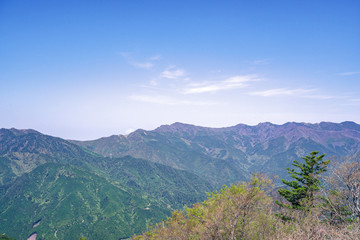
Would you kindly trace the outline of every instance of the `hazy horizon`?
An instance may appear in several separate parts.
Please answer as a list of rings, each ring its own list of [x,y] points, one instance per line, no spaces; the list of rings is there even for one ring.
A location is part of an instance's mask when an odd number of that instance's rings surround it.
[[[126,136],[138,130],[152,131],[162,126],[167,126],[178,123],[187,125],[191,125],[197,127],[212,128],[216,129],[217,128],[224,128],[233,127],[239,125],[245,125],[253,127],[257,126],[261,124],[269,123],[274,125],[281,126],[288,123],[307,124],[313,124],[328,123],[332,123],[339,124],[344,122],[331,122],[327,121],[315,122],[299,122],[287,121],[289,122],[280,123],[264,122],[260,122],[256,124],[249,124],[239,123],[234,125],[226,126],[213,126],[215,127],[209,126],[197,125],[189,123],[177,122],[172,123],[168,124],[163,124],[151,129],[138,128],[136,129],[128,129],[127,132],[123,133],[112,133],[108,135],[101,136],[94,138],[90,139],[82,138],[84,139],[70,138],[64,138],[60,136],[52,135],[48,133],[39,131],[39,130],[30,128],[24,129],[14,128],[15,129],[20,130],[34,130],[39,132],[42,134],[49,135],[54,137],[58,137],[62,138],[66,140],[85,141],[90,141],[99,139],[105,137],[109,137],[113,135],[121,135]],[[343,121],[346,122],[354,122],[354,123],[359,125],[359,123],[352,121]],[[7,129],[14,129],[12,128],[4,128]]]
[[[0,128],[34,129],[43,133],[67,139],[88,140],[116,134],[124,134],[137,129],[152,130],[161,125],[179,122],[207,127],[225,127],[239,124],[256,125],[261,122],[280,124],[287,122],[304,122],[308,123],[353,121],[360,124],[360,2],[355,0],[345,1],[222,1],[195,2],[191,1],[96,1],[76,2],[67,0],[55,2],[44,1],[15,1],[5,0],[0,2],[0,112]]]

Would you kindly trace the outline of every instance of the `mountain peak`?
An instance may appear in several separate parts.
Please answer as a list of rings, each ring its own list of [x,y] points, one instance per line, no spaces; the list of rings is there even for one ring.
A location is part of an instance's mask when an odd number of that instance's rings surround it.
[[[256,127],[271,127],[278,126],[270,122],[263,122],[259,123]]]
[[[354,130],[360,131],[360,125],[352,121],[346,121],[339,123],[346,128],[348,128]]]
[[[11,128],[9,129],[3,128],[0,129],[0,134],[11,133],[15,135],[15,136],[19,136],[28,134],[32,133],[41,134],[37,131],[32,129],[21,129]]]
[[[154,130],[157,132],[172,132],[185,131],[189,131],[191,129],[202,128],[193,125],[177,122],[174,123],[170,125],[162,125]]]

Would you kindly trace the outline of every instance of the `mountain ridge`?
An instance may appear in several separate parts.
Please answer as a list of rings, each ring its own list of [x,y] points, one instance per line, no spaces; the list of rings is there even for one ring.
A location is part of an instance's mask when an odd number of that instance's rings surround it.
[[[329,157],[334,156],[342,157],[350,155],[354,155],[360,151],[360,125],[354,122],[347,121],[340,123],[325,122],[315,123],[304,123],[290,122],[278,125],[267,122],[252,126],[241,124],[229,127],[219,128],[210,128],[177,122],[170,125],[163,125],[151,131],[139,129],[125,136],[121,135],[114,135],[91,141],[71,141],[100,155],[111,157],[118,157],[127,155],[146,159],[180,169],[185,169],[216,183],[220,185],[247,179],[253,172],[263,171],[278,175],[280,168],[291,167],[291,161],[315,150],[328,154]],[[277,168],[271,168],[273,164]]]
[[[205,180],[192,173],[145,160],[131,157],[111,158],[101,156],[63,139],[43,134],[34,130],[0,129],[0,231],[24,240],[35,231],[40,239],[76,239],[83,235],[87,239],[107,239],[112,240],[131,237],[135,233],[139,233],[145,230],[147,225],[160,221],[168,217],[171,211],[205,199],[207,191],[211,191],[214,187]],[[40,226],[33,227],[39,222]],[[106,228],[113,229],[105,232]]]
[[[217,128],[202,127],[178,122],[170,125],[163,125],[151,131],[140,129],[127,135],[114,135],[90,141],[70,141],[47,135],[31,129],[0,129],[0,223],[0,231],[13,235],[18,233],[21,238],[27,238],[35,229],[41,238],[56,239],[55,233],[64,238],[79,236],[90,238],[101,238],[102,234],[108,239],[116,239],[120,237],[128,237],[132,234],[144,230],[147,224],[160,221],[174,209],[202,200],[205,196],[204,192],[211,191],[224,185],[246,180],[254,173],[261,172],[278,175],[282,178],[286,167],[291,167],[292,160],[297,159],[315,150],[326,153],[328,157],[334,156],[343,157],[360,153],[360,125],[350,121],[339,123],[323,122],[315,124],[291,122],[279,125],[267,122],[252,126],[240,124],[231,127]],[[11,225],[11,219],[15,216],[23,216],[23,220]],[[52,211],[59,203],[66,215],[54,210],[55,216]],[[102,230],[106,226],[111,227],[115,233],[110,235]],[[84,202],[84,196],[88,196],[88,202]],[[148,214],[155,209],[157,214]],[[34,228],[40,219],[40,226]],[[114,225],[107,222],[110,218]],[[77,206],[78,212],[71,206]],[[131,219],[136,219],[128,225]],[[112,198],[118,200],[110,202]],[[106,207],[108,203],[113,207]],[[125,206],[132,206],[131,210]],[[75,217],[80,214],[81,218]],[[104,187],[99,190],[100,185]]]

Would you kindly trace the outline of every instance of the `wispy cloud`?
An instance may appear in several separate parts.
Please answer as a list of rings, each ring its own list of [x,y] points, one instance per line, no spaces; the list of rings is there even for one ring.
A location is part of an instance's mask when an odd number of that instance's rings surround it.
[[[282,88],[278,88],[276,89],[272,89],[261,91],[251,92],[248,94],[253,95],[267,97],[273,96],[296,95],[302,95],[311,92],[313,92],[317,89],[292,89]]]
[[[266,65],[270,63],[270,59],[257,59],[253,61],[252,64],[255,65]]]
[[[150,69],[154,67],[154,64],[150,62],[130,62],[131,65],[138,68],[145,69]]]
[[[152,86],[157,86],[159,84],[158,81],[157,81],[153,79],[154,80],[150,80],[149,85]]]
[[[165,105],[189,105],[206,106],[210,106],[217,105],[217,103],[216,102],[208,101],[198,101],[190,100],[178,99],[173,97],[161,95],[155,95],[157,96],[151,95],[133,95],[129,97],[131,98],[130,99],[137,101],[143,102],[150,103]]]
[[[173,67],[169,67],[169,68],[162,72],[161,72],[160,76],[163,78],[172,79],[177,79],[185,76],[186,75],[186,71],[185,70]]]
[[[325,100],[329,99],[342,98],[346,98],[342,96],[341,96],[323,95],[325,94],[313,94],[311,95],[307,95],[303,97],[314,99]]]
[[[360,98],[354,98],[349,100],[349,105],[353,105],[356,106],[360,105]]]
[[[140,61],[136,60],[135,59],[131,53],[126,52],[122,52],[120,53],[119,53],[128,63],[134,67],[142,69],[150,70],[151,69],[155,66],[154,61],[156,61],[160,59],[162,57],[159,55],[155,55],[151,57],[144,61]]]
[[[248,82],[260,80],[259,79],[256,75],[246,75],[244,76],[234,76],[222,81],[214,82],[199,84],[193,84],[185,89],[183,92],[185,94],[192,94],[207,93],[233,89],[239,88],[243,88],[248,86]]]
[[[339,73],[336,75],[345,76],[350,76],[360,74],[360,72],[342,72],[344,73]]]
[[[322,100],[343,99],[344,101],[348,99],[349,97],[350,96],[342,95],[334,95],[324,94],[319,91],[319,89],[306,89],[302,88],[294,89],[282,88],[278,88],[276,89],[272,89],[261,91],[251,92],[247,94],[252,95],[266,97],[294,97],[310,99]]]
[[[128,135],[136,130],[137,129],[131,128],[130,128],[125,131],[125,135]]]
[[[159,55],[155,55],[149,58],[150,61],[157,61],[161,59],[161,55],[157,54]]]

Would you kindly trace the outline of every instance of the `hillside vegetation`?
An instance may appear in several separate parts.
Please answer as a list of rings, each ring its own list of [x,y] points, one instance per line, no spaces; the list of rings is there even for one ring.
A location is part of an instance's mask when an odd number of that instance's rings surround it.
[[[281,125],[277,125],[269,123],[262,123],[255,126],[240,124],[232,127],[220,128],[209,128],[180,123],[175,123],[171,125],[164,125],[152,131],[138,130],[126,136],[120,135],[115,135],[91,141],[72,141],[80,146],[104,156],[113,157],[120,157],[129,155],[137,158],[141,158],[191,172],[206,179],[214,184],[219,188],[225,184],[229,184],[250,179],[252,173],[263,172],[285,177],[283,169],[291,166],[291,161],[305,155],[315,149],[321,152],[327,153],[328,157],[341,157],[350,156],[360,152],[360,125],[353,122],[334,123],[324,122],[317,124],[295,123],[291,122]]]
[[[324,185],[340,187],[321,195],[317,188],[317,194],[325,197],[317,200],[325,205],[303,218],[292,217],[293,214],[302,216],[301,209],[283,209],[290,203],[283,202],[277,193],[272,192],[268,180],[249,181],[253,173],[260,172],[279,175],[289,187],[293,186],[291,177],[285,169],[292,166],[292,161],[315,149],[327,154],[327,158],[350,156],[360,153],[360,126],[350,121],[338,124],[332,123],[309,124],[301,123],[289,123],[282,125],[263,123],[256,126],[239,125],[226,128],[208,128],[179,123],[162,126],[152,131],[138,130],[126,136],[117,135],[92,141],[70,141],[42,134],[34,130],[0,129],[0,233],[19,239],[25,239],[32,235],[38,239],[99,239],[116,240],[120,238],[130,238],[135,234],[140,234],[160,222],[151,232],[156,236],[175,224],[181,225],[178,231],[188,237],[206,239],[213,233],[208,228],[213,224],[223,236],[244,236],[251,239],[268,234],[278,233],[277,229],[281,224],[295,230],[304,219],[308,219],[314,226],[330,214],[329,223],[326,229],[330,231],[335,226],[345,231],[338,222],[349,225],[348,218],[354,215],[360,216],[360,207],[344,200],[359,196],[345,189],[356,189],[357,167],[351,164],[335,167],[339,172],[327,176],[349,176],[342,179],[331,179]],[[238,205],[250,211],[227,233],[232,218],[229,214],[238,211],[229,203],[237,201]],[[174,210],[178,220],[162,221],[170,216]],[[207,192],[221,189],[205,201]],[[241,200],[250,197],[250,205],[241,205]],[[283,192],[290,201],[293,197],[291,190]],[[296,198],[302,198],[304,189],[295,189],[300,193]],[[237,228],[241,221],[245,221],[242,230]],[[287,218],[300,220],[288,222],[282,222]],[[256,233],[252,232],[266,226],[271,226]],[[279,178],[275,181],[277,189],[281,183]],[[274,205],[275,199],[284,205]],[[192,219],[198,212],[204,215]],[[191,206],[197,203],[192,209],[183,206]]]
[[[174,211],[168,219],[154,226],[147,232],[141,235],[132,237],[134,240],[157,239],[175,239],[179,240],[192,239],[231,239],[259,239],[287,239],[296,240],[311,239],[315,240],[330,239],[349,240],[360,239],[360,221],[358,208],[360,201],[357,196],[360,192],[360,173],[352,171],[349,166],[355,167],[358,171],[360,167],[360,162],[348,162],[341,165],[341,175],[332,174],[330,178],[343,178],[345,185],[333,185],[331,189],[320,191],[322,187],[320,175],[327,170],[328,161],[322,161],[323,155],[315,158],[316,152],[312,152],[310,156],[305,156],[304,161],[294,161],[295,169],[287,169],[293,180],[286,181],[288,188],[278,190],[279,195],[274,192],[271,180],[263,175],[255,174],[249,182],[243,182],[236,185],[224,186],[220,191],[209,194],[208,199],[182,211]],[[338,168],[335,172],[340,173]]]
[[[168,217],[172,210],[204,200],[206,196],[205,192],[213,190],[213,186],[203,179],[191,173],[141,159],[131,157],[115,158],[105,158],[80,147],[65,140],[48,136],[32,130],[0,129],[0,165],[4,167],[0,169],[0,232],[21,239],[25,239],[36,231],[38,239],[76,239],[81,236],[87,239],[115,239],[131,237],[135,233],[139,233],[145,230],[147,225],[157,222]]]

